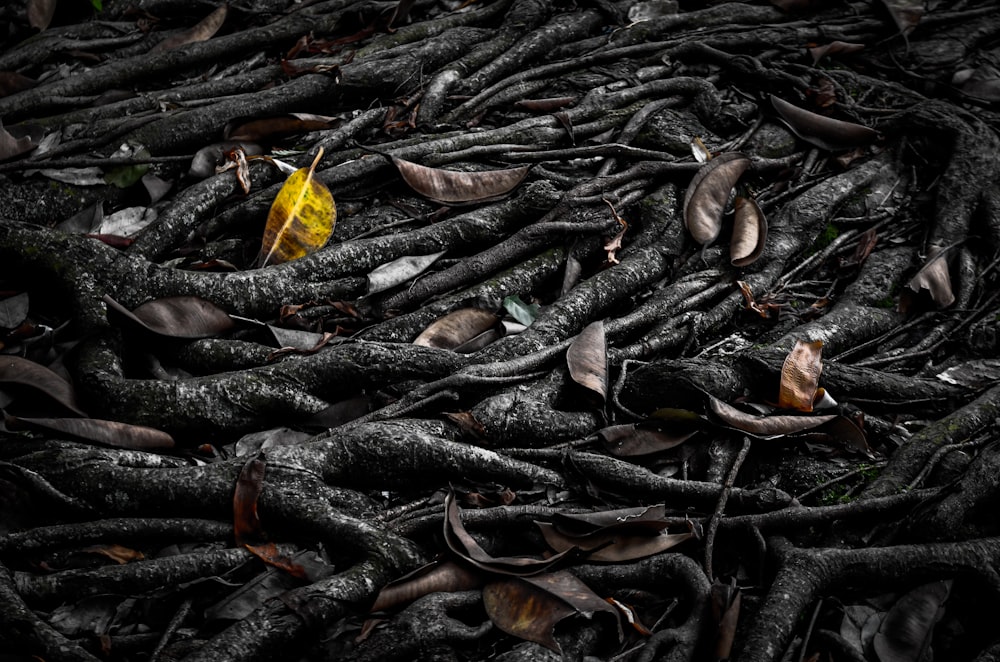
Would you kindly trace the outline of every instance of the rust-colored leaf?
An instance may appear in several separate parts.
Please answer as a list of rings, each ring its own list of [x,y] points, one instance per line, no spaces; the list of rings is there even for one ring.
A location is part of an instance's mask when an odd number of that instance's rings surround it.
[[[493,312],[477,308],[461,308],[433,321],[412,343],[417,345],[447,349],[454,349],[478,336],[484,332],[497,326],[500,318]]]
[[[483,202],[498,199],[513,190],[527,176],[530,166],[523,166],[507,169],[472,172],[462,172],[428,167],[398,158],[393,156],[392,160],[406,183],[417,193],[443,205],[457,205]]]
[[[731,265],[739,267],[744,267],[750,265],[760,257],[765,246],[768,226],[766,219],[755,200],[737,195],[734,203],[735,213],[733,235],[730,248],[731,258]]]
[[[702,245],[712,244],[721,230],[723,214],[734,186],[750,164],[750,160],[742,154],[735,151],[717,156],[700,167],[692,180],[686,192],[683,209],[686,226],[696,242]]]
[[[814,429],[836,418],[836,415],[809,416],[779,415],[771,416],[758,416],[746,413],[709,395],[710,407],[713,413],[727,425],[757,437],[767,438],[795,434]]]
[[[425,595],[437,592],[451,592],[468,590],[481,587],[484,582],[483,575],[453,561],[439,560],[425,565],[385,586],[379,593],[370,611],[374,612],[390,609],[400,605],[409,603]]]
[[[609,453],[617,457],[629,457],[649,455],[673,448],[681,444],[696,434],[698,430],[685,426],[677,431],[665,431],[655,427],[633,423],[610,426],[602,429],[596,433]]]
[[[795,345],[784,361],[781,373],[778,401],[779,408],[794,409],[805,412],[811,412],[817,392],[819,379],[822,371],[821,353],[823,344],[821,340],[807,342],[797,339]]]
[[[288,178],[276,197],[269,212],[262,243],[260,265],[278,264],[300,258],[323,247],[332,235],[336,219],[336,208],[332,195],[326,186],[314,178],[314,170],[324,154],[321,147],[309,168],[301,168]]]
[[[166,297],[149,301],[130,311],[106,294],[103,299],[107,306],[135,323],[156,334],[170,337],[192,339],[210,337],[230,330],[236,324],[229,315],[209,301],[193,296]]]
[[[873,637],[872,644],[880,662],[909,662],[921,660],[931,641],[934,628],[944,613],[944,604],[949,597],[952,580],[943,580],[920,586],[901,597],[886,614],[877,633]]]
[[[878,133],[869,127],[820,115],[798,107],[771,94],[772,104],[780,116],[796,135],[802,139],[824,149],[833,151],[868,145],[878,139]]]
[[[602,404],[606,399],[608,383],[607,370],[607,351],[603,321],[598,321],[590,324],[577,336],[568,349],[566,357],[570,375],[574,381],[597,395]]]
[[[27,5],[27,16],[29,25],[33,28],[43,32],[49,25],[54,15],[57,0],[28,0]]]
[[[152,54],[174,49],[189,44],[208,40],[220,29],[226,18],[228,11],[228,5],[224,5],[211,12],[208,16],[191,28],[178,34],[163,40],[151,49]]]
[[[101,544],[83,548],[81,552],[97,554],[104,556],[114,561],[119,564],[126,564],[132,561],[143,560],[145,557],[142,552],[116,544]]]
[[[823,57],[837,55],[847,55],[859,52],[865,48],[864,44],[847,42],[837,40],[821,46],[812,47],[808,49],[813,58],[813,65],[818,64]]]
[[[230,121],[224,129],[225,140],[253,142],[272,141],[307,132],[324,130],[333,128],[341,122],[340,118],[304,113],[291,113],[281,116],[258,118],[241,118]]]
[[[304,579],[308,578],[308,573],[304,567],[280,553],[273,542],[268,542],[259,518],[257,507],[258,500],[263,488],[266,463],[257,457],[251,457],[244,465],[238,477],[233,498],[234,537],[237,545],[244,547],[267,564],[283,570],[296,577]]]
[[[735,585],[735,581],[731,584],[722,584],[716,579],[713,583],[711,589],[711,599],[712,611],[717,627],[715,659],[726,660],[730,658],[740,610],[740,591]]]
[[[686,541],[695,535],[691,531],[679,534],[670,534],[663,530],[652,535],[630,535],[626,532],[606,529],[579,536],[570,536],[557,529],[552,523],[536,522],[548,545],[557,552],[578,549],[585,553],[587,561],[618,563],[639,559],[661,553]]]
[[[41,418],[8,416],[8,424],[24,423],[31,427],[36,427],[69,435],[111,447],[145,451],[168,450],[174,448],[175,442],[171,435],[151,427],[127,424],[122,422],[87,418]]]
[[[511,635],[540,644],[557,652],[562,650],[553,635],[557,625],[566,618],[576,615],[589,619],[595,619],[600,616],[602,625],[609,630],[608,634],[617,633],[617,641],[612,637],[607,638],[616,644],[621,641],[622,634],[616,610],[573,575],[564,570],[535,577],[507,578],[486,585],[483,589],[483,602],[488,616],[497,627]]]
[[[573,550],[568,550],[545,559],[523,556],[494,557],[487,553],[466,530],[461,520],[460,512],[453,493],[449,493],[445,500],[444,538],[449,548],[461,558],[478,568],[500,574],[519,576],[526,576],[549,571]]]
[[[913,292],[918,293],[922,290],[927,290],[935,304],[940,308],[944,308],[952,304],[956,300],[952,291],[948,265],[945,252],[938,246],[930,246],[929,251],[929,257],[927,262],[913,278],[909,281],[908,286]]]
[[[26,386],[44,394],[70,411],[81,416],[87,415],[78,405],[75,390],[72,384],[48,368],[30,360],[11,355],[0,356],[0,384],[16,384]]]

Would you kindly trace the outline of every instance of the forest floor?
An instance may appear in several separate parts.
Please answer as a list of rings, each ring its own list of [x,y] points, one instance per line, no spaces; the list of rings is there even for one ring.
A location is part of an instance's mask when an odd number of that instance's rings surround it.
[[[325,1],[29,0],[0,6],[0,402],[0,658],[7,660],[334,660],[903,661],[999,660],[1000,507],[1000,7],[994,2],[784,0],[721,4],[682,0],[329,0]]]

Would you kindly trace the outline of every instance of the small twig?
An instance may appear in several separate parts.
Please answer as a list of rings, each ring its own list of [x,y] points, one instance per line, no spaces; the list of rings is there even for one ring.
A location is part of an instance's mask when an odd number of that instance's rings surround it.
[[[175,614],[165,628],[155,648],[149,658],[149,662],[157,662],[161,654],[189,614],[193,604],[193,598],[188,597],[184,599],[178,608]]]
[[[808,627],[802,641],[797,662],[803,662],[805,658],[805,655],[808,643],[811,637],[821,608],[824,600],[821,597],[817,602],[812,614]]]
[[[705,550],[704,569],[709,580],[713,579],[712,560],[715,535],[723,515],[728,498],[738,473],[751,447],[751,438],[744,436],[743,444],[732,465],[726,477],[715,509],[706,528],[705,539]]]

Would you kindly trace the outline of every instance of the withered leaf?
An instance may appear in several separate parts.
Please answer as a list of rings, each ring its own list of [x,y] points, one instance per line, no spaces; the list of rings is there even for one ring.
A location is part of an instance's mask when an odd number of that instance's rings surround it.
[[[806,342],[798,339],[783,363],[779,388],[778,404],[779,408],[794,409],[805,412],[811,412],[818,388],[818,384],[822,369],[821,353],[823,344],[821,340]]]
[[[526,99],[515,102],[514,106],[517,108],[540,113],[550,113],[577,102],[577,97],[573,96],[566,96],[564,97],[559,97],[539,99]]]
[[[588,325],[574,340],[567,351],[566,359],[571,377],[577,383],[596,394],[599,398],[601,403],[605,402],[608,388],[606,342],[603,321],[599,320]]]
[[[872,144],[878,137],[878,133],[869,127],[820,115],[798,107],[771,94],[772,104],[780,116],[797,136],[821,148],[833,151]]]
[[[290,113],[282,116],[259,118],[243,118],[230,121],[226,126],[223,134],[226,140],[256,143],[264,141],[274,141],[296,134],[331,129],[341,121],[334,117],[303,113]]]
[[[404,256],[379,266],[372,270],[368,275],[368,283],[367,294],[371,295],[391,288],[401,284],[419,275],[425,271],[447,251],[440,251],[428,255],[410,256]]]
[[[88,415],[78,406],[75,390],[71,383],[48,368],[30,360],[11,355],[0,356],[0,384],[17,384],[29,387],[44,394],[64,407],[71,412],[83,416]]]
[[[436,592],[451,592],[468,590],[481,587],[484,582],[483,575],[455,562],[446,560],[439,560],[425,565],[410,573],[390,583],[381,589],[370,611],[374,612],[393,608],[413,601],[425,595]]]
[[[155,334],[171,337],[190,339],[210,337],[227,331],[233,327],[235,323],[229,315],[210,302],[195,296],[166,297],[149,301],[130,311],[106,294],[103,298],[108,307]]]
[[[412,343],[417,345],[447,349],[454,349],[471,340],[486,331],[497,326],[500,318],[492,312],[477,308],[461,308],[433,321]]]
[[[548,545],[557,552],[579,549],[585,553],[587,561],[620,563],[655,555],[674,547],[694,537],[694,533],[669,534],[664,530],[651,535],[640,535],[630,534],[626,531],[618,531],[611,527],[579,536],[570,536],[557,529],[552,523],[536,522]]]
[[[634,534],[640,531],[649,535],[658,533],[668,527],[665,520],[666,509],[664,504],[645,506],[581,513],[554,513],[550,521],[560,532],[570,535],[584,535],[600,531],[612,530]]]
[[[732,646],[734,640],[740,608],[740,590],[733,584],[723,584],[716,579],[713,583],[711,589],[711,600],[713,616],[717,624],[717,632],[715,658],[719,660],[725,660],[730,658]]]
[[[17,138],[3,127],[2,121],[0,121],[0,161],[14,157],[33,150],[37,147],[38,143],[32,135],[22,135]]]
[[[676,432],[668,432],[654,427],[633,423],[610,426],[602,429],[596,433],[609,453],[617,457],[630,457],[648,455],[670,449],[679,445],[695,435],[699,431],[688,426]]]
[[[733,235],[730,248],[731,258],[731,265],[739,267],[745,267],[756,261],[762,253],[765,246],[768,228],[766,219],[756,201],[742,196],[737,196],[734,203],[735,213]]]
[[[245,156],[258,156],[263,154],[263,149],[256,143],[245,141],[227,141],[209,145],[198,150],[192,160],[189,170],[189,175],[200,179],[204,179],[216,174],[216,169],[227,161],[226,155],[237,150],[242,150]]]
[[[690,183],[685,196],[683,211],[686,226],[696,242],[702,245],[712,244],[721,230],[723,214],[734,186],[750,164],[750,160],[743,154],[736,152],[730,152],[718,156],[701,166]]]
[[[23,323],[28,316],[30,301],[28,292],[21,292],[23,293],[8,297],[0,301],[0,329],[13,329]]]
[[[952,580],[934,582],[918,587],[901,597],[886,614],[877,633],[873,637],[872,644],[880,662],[909,662],[922,659],[924,652],[930,644],[934,628],[944,614],[944,604],[949,597]]]
[[[28,0],[27,5],[27,16],[30,27],[43,32],[50,24],[56,8],[57,0]]]
[[[553,635],[557,624],[576,614],[588,619],[602,618],[602,624],[612,632],[617,632],[617,641],[621,642],[622,634],[616,610],[573,575],[564,570],[535,577],[507,578],[486,585],[483,589],[483,602],[488,616],[497,627],[511,635],[540,644],[557,652],[561,650]]]
[[[921,19],[924,12],[924,0],[881,0],[899,29],[901,34],[906,35],[914,29]]]
[[[417,193],[443,205],[457,205],[483,202],[498,199],[513,190],[527,176],[530,166],[523,166],[507,169],[472,172],[462,172],[428,167],[393,156],[392,160],[406,183]]]
[[[945,253],[940,246],[930,246],[929,251],[929,257],[927,262],[913,278],[909,281],[908,286],[913,292],[918,293],[922,290],[927,290],[935,304],[940,308],[944,308],[952,304],[956,300],[952,291],[949,271]]]
[[[477,568],[500,574],[519,576],[526,576],[549,571],[573,550],[568,550],[545,559],[524,556],[510,557],[494,557],[487,553],[466,530],[461,520],[460,512],[453,493],[449,493],[445,500],[444,538],[449,548],[461,558]]]
[[[189,44],[208,40],[220,29],[224,22],[228,12],[228,4],[223,4],[201,21],[191,28],[178,34],[163,40],[151,49],[152,54],[174,49]]]
[[[171,435],[151,427],[123,423],[115,421],[85,418],[40,418],[7,416],[8,424],[25,424],[29,426],[67,434],[86,440],[113,447],[144,451],[167,450],[174,448],[175,442]]]
[[[812,47],[808,49],[813,58],[813,65],[818,64],[821,59],[826,56],[839,55],[846,55],[858,52],[865,48],[864,44],[847,42],[836,40],[827,44],[820,46]]]
[[[709,395],[710,407],[713,413],[727,425],[734,428],[755,436],[765,438],[795,434],[814,429],[836,418],[836,415],[809,416],[779,415],[773,416],[758,416],[746,413]]]
[[[120,564],[126,564],[132,561],[139,560],[146,558],[142,552],[116,544],[102,544],[86,547],[81,550],[83,552],[96,554],[104,556]]]

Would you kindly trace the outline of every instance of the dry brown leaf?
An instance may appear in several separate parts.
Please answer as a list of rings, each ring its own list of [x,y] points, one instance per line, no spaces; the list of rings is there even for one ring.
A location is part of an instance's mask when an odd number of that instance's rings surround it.
[[[103,299],[107,306],[146,329],[156,334],[171,337],[193,339],[211,337],[225,332],[234,327],[234,321],[227,313],[208,301],[195,296],[166,297],[146,302],[132,311],[128,310],[107,294]]]
[[[577,97],[573,96],[538,99],[528,99],[515,102],[513,107],[539,113],[550,113],[570,105],[577,101]]]
[[[872,129],[855,123],[847,122],[823,116],[798,107],[771,94],[772,104],[780,116],[797,136],[821,148],[834,151],[871,144],[878,139],[878,133]]]
[[[492,312],[477,308],[464,308],[452,312],[434,321],[414,340],[412,344],[447,349],[454,349],[473,339],[488,330],[494,328],[498,325],[500,318]]]
[[[830,43],[820,46],[813,47],[808,49],[813,58],[813,65],[818,64],[821,59],[826,56],[841,55],[849,55],[860,51],[865,48],[864,44],[847,42],[836,40]]]
[[[126,564],[132,561],[143,560],[145,557],[142,552],[116,544],[102,544],[82,548],[82,552],[97,554],[104,556],[114,561],[119,564]]]
[[[797,339],[793,348],[784,361],[781,373],[778,401],[778,408],[793,409],[811,413],[817,392],[819,379],[822,371],[821,353],[823,344],[821,340],[806,342]]]
[[[734,203],[735,213],[733,235],[730,248],[732,266],[743,267],[748,266],[757,260],[763,252],[765,246],[768,228],[766,219],[755,200],[737,195]]]
[[[952,304],[955,299],[951,286],[949,270],[945,252],[940,246],[930,246],[929,251],[929,257],[927,262],[913,278],[909,281],[908,286],[913,292],[918,293],[922,290],[927,290],[935,304],[940,308],[944,308]]]
[[[72,384],[48,368],[30,360],[11,355],[0,356],[0,384],[16,384],[29,387],[42,393],[54,400],[71,412],[83,416],[88,415],[78,406],[75,390]]]
[[[410,573],[390,583],[381,589],[370,611],[372,612],[390,609],[413,601],[425,595],[436,592],[451,592],[475,589],[483,585],[483,575],[451,561],[442,561],[438,560],[425,565]]]
[[[281,116],[261,118],[243,118],[230,121],[224,129],[224,139],[231,141],[242,141],[255,143],[279,140],[283,138],[297,134],[334,128],[342,121],[338,118],[304,113],[291,113]]]
[[[296,577],[305,579],[309,575],[304,567],[280,553],[272,542],[263,541],[266,537],[260,521],[257,508],[258,500],[263,488],[266,466],[265,462],[257,457],[251,457],[244,465],[239,475],[234,492],[233,502],[234,538],[237,545],[244,547],[267,564],[283,570]]]
[[[837,415],[806,416],[783,415],[769,416],[758,416],[746,413],[709,395],[710,407],[713,413],[727,425],[755,436],[766,438],[795,434],[814,429],[837,418]]]
[[[608,384],[607,369],[607,352],[604,326],[602,320],[590,324],[580,333],[572,343],[567,351],[566,359],[570,374],[574,381],[597,395],[602,403],[606,400]]]
[[[71,435],[82,439],[117,448],[147,451],[168,450],[174,448],[175,442],[171,435],[150,427],[128,424],[115,421],[85,418],[40,418],[7,416],[8,424],[24,423],[30,426]]]
[[[617,563],[630,561],[658,554],[676,546],[694,537],[694,533],[669,534],[665,531],[658,532],[653,535],[630,535],[626,533],[604,530],[580,536],[570,536],[560,531],[550,523],[536,522],[548,545],[556,552],[563,552],[578,549],[585,553],[587,561]]]
[[[711,596],[712,612],[718,628],[716,642],[715,659],[722,660],[729,660],[736,631],[740,608],[740,590],[733,584],[722,584],[716,579],[713,583],[711,589]]]
[[[0,71],[0,97],[8,96],[24,90],[37,86],[37,81],[14,71]]]
[[[611,454],[617,457],[629,457],[653,454],[675,447],[697,434],[698,430],[685,429],[676,433],[671,433],[655,428],[633,423],[605,427],[597,432],[606,450]]]
[[[415,192],[441,204],[448,205],[457,205],[484,202],[497,199],[512,191],[527,175],[531,166],[524,166],[508,169],[473,172],[462,172],[429,167],[394,157],[392,159],[404,180]]]
[[[683,210],[686,226],[696,242],[702,245],[712,244],[721,230],[723,214],[734,186],[750,164],[750,160],[743,154],[735,152],[720,155],[702,165],[693,178],[686,192]]]
[[[49,26],[54,15],[57,0],[28,0],[27,5],[27,16],[29,24],[32,28],[43,31]]]
[[[899,29],[901,34],[907,35],[914,29],[921,19],[924,12],[924,0],[881,0]]]
[[[31,135],[25,135],[16,137],[6,130],[3,126],[2,121],[0,121],[0,161],[8,159],[30,151],[37,147],[37,143]]]
[[[215,10],[204,19],[188,30],[163,40],[151,49],[152,54],[174,49],[189,44],[208,40],[220,29],[224,22],[228,12],[228,5],[225,4]]]
[[[877,632],[872,639],[872,646],[880,662],[910,662],[923,659],[925,652],[930,645],[934,628],[944,614],[944,604],[949,596],[953,580],[945,580],[923,585],[903,595],[885,615]]]

